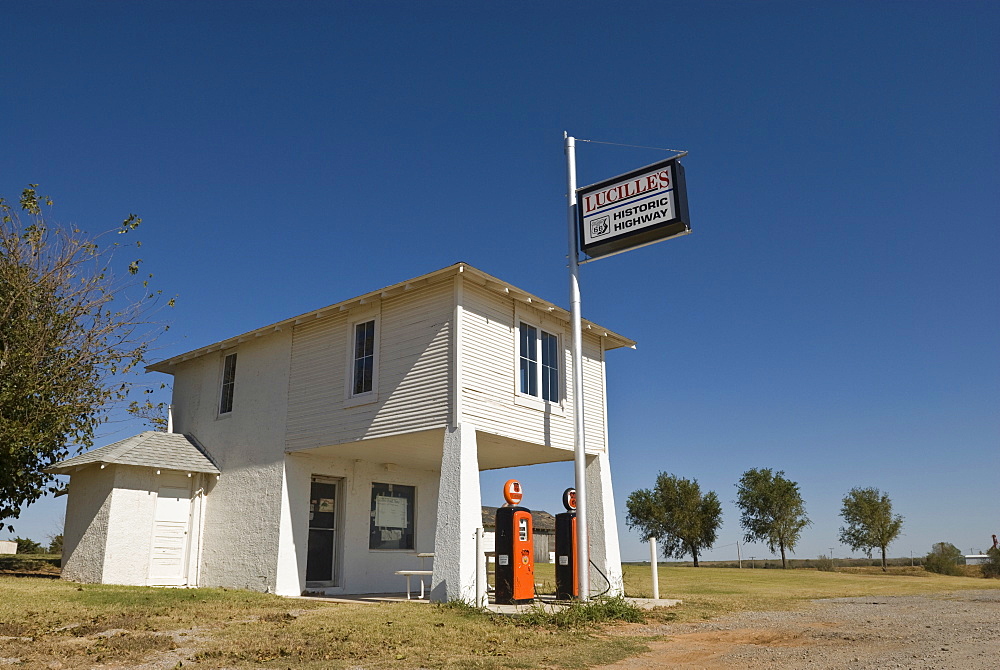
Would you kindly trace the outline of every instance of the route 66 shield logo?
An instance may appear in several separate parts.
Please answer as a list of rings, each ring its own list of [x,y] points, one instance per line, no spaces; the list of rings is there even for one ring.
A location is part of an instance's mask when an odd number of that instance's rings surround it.
[[[608,233],[610,229],[610,216],[605,216],[594,220],[591,223],[591,237],[594,238],[602,236]]]

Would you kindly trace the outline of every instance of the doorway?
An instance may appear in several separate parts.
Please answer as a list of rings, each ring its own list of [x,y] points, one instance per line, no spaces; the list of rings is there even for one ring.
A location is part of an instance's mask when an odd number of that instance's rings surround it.
[[[157,491],[155,506],[150,559],[147,577],[147,585],[164,586],[168,585],[177,586],[187,585],[188,557],[191,521],[191,493],[189,481],[186,477],[165,475]]]
[[[307,557],[306,580],[308,586],[339,586],[338,569],[339,548],[338,535],[340,508],[339,493],[340,481],[336,479],[314,476],[311,482],[309,506],[309,527]]]

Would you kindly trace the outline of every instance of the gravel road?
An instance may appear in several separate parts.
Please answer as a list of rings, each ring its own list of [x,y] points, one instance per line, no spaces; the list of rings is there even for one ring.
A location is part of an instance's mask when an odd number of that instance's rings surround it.
[[[604,669],[687,668],[739,669],[806,668],[818,670],[906,668],[916,670],[932,669],[995,670],[1000,666],[1000,589],[914,596],[847,598],[816,600],[807,609],[789,612],[747,612],[699,624],[667,624],[631,626],[622,634],[664,635],[665,639],[651,643],[651,652],[613,665]]]

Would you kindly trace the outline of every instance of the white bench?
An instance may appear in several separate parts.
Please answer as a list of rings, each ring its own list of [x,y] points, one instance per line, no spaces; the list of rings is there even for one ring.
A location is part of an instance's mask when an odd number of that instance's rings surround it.
[[[431,570],[399,570],[394,573],[400,575],[404,575],[406,578],[406,583],[407,599],[411,599],[411,576],[420,576],[420,593],[419,598],[422,599],[425,597],[425,587],[423,579],[424,576],[431,576],[434,572]]]

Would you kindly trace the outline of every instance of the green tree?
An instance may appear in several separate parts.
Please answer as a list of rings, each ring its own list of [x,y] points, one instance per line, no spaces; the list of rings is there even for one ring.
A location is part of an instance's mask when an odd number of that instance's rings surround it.
[[[149,320],[159,292],[149,290],[149,278],[138,277],[141,258],[118,264],[114,253],[127,247],[120,242],[103,244],[105,235],[90,238],[79,230],[49,224],[43,211],[52,205],[50,198],[37,196],[34,183],[23,191],[17,208],[0,197],[0,523],[19,516],[21,508],[52,490],[53,476],[43,472],[46,467],[93,444],[94,433],[116,401],[124,401],[132,384],[128,374],[141,364],[152,341],[164,329]],[[124,235],[139,226],[141,219],[131,213],[114,232]]]
[[[35,554],[42,553],[42,547],[39,543],[27,538],[16,537],[17,548],[16,553],[21,554]]]
[[[904,517],[892,513],[892,503],[888,496],[875,488],[854,488],[842,499],[842,508],[840,514],[848,525],[840,528],[840,541],[855,550],[863,550],[867,556],[871,557],[873,550],[877,548],[881,550],[881,563],[883,571],[886,571],[886,547],[900,535]]]
[[[63,543],[64,537],[62,533],[50,537],[50,542],[48,548],[48,552],[52,554],[62,554],[63,550]]]
[[[770,469],[755,469],[744,472],[737,486],[738,492],[736,503],[741,510],[740,524],[745,531],[744,540],[748,542],[766,542],[770,552],[780,549],[782,567],[787,569],[786,549],[794,553],[794,548],[803,529],[811,523],[806,515],[803,501],[797,483],[786,479],[783,471],[774,472]]]
[[[1000,578],[1000,549],[993,547],[987,551],[988,560],[982,567],[982,573],[985,578]]]
[[[658,476],[653,489],[642,489],[632,492],[627,501],[627,522],[630,528],[639,530],[645,538],[656,537],[660,542],[664,557],[682,558],[689,553],[692,557],[695,568],[699,566],[699,553],[714,544],[721,521],[721,506],[716,494],[710,491],[703,495],[697,480],[688,480],[661,472]]]
[[[960,576],[964,574],[963,570],[958,565],[959,560],[962,556],[961,551],[951,543],[943,542],[933,544],[931,552],[926,557],[924,561],[924,569],[931,572],[954,576]]]

